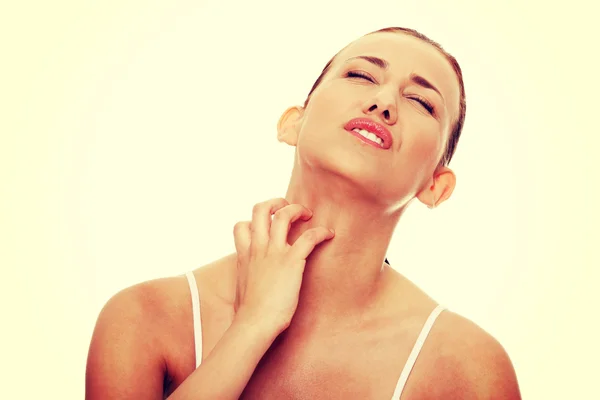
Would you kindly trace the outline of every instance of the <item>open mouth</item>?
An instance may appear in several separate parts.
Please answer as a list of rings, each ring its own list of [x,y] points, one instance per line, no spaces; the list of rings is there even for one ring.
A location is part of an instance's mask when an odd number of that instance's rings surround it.
[[[377,136],[375,134],[364,129],[355,128],[351,131],[360,135],[366,139],[374,143],[375,143],[381,147],[383,146],[383,140]]]
[[[389,130],[384,126],[371,119],[362,117],[364,118],[357,118],[353,119],[346,124],[344,128],[349,132],[364,142],[381,149],[390,149],[392,141],[392,136]]]

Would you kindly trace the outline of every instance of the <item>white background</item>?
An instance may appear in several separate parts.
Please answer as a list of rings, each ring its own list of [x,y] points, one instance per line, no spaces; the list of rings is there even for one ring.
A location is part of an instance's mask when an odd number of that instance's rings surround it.
[[[275,141],[278,116],[290,105],[301,103],[324,65],[340,48],[366,32],[389,26],[413,27],[439,42],[462,63],[467,94],[467,121],[453,163],[459,183],[451,200],[432,212],[416,202],[400,223],[388,253],[391,264],[448,307],[472,319],[499,339],[512,357],[525,399],[597,399],[598,318],[598,167],[592,160],[598,153],[598,30],[591,4],[505,1],[252,1],[119,1],[16,2],[0,6],[0,241],[3,398],[83,398],[86,354],[96,317],[106,300],[119,290],[143,280],[180,274],[233,251],[232,227],[236,221],[249,218],[253,203],[285,194],[294,150]]]

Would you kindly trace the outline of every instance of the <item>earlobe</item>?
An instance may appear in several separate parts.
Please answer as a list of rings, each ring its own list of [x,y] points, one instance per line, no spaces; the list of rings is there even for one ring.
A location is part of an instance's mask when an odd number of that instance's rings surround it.
[[[299,132],[301,119],[303,115],[304,109],[298,106],[294,106],[287,109],[280,118],[277,127],[277,139],[292,146],[296,146]]]
[[[448,199],[452,194],[456,184],[456,177],[453,171],[446,167],[440,167],[435,172],[433,179],[433,183],[418,193],[416,197],[430,208],[434,208]]]

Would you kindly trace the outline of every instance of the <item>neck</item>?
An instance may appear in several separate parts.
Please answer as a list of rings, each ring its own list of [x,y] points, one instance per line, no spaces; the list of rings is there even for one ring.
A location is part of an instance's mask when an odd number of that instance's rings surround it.
[[[298,221],[291,227],[288,238],[288,243],[293,244],[300,235],[308,229],[319,226],[335,229],[335,237],[318,246],[307,259],[297,309],[289,329],[303,329],[345,321],[354,320],[375,307],[384,291],[389,269],[384,260],[395,227],[405,207],[391,211],[385,204],[378,203],[376,198],[366,196],[363,188],[356,187],[356,184],[338,176],[313,176],[294,169],[286,197],[287,202],[304,205],[314,213],[309,221]]]

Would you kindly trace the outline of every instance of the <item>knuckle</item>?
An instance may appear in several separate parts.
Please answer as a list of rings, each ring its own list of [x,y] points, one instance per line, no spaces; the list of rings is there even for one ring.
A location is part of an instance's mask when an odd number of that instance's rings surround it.
[[[252,211],[253,219],[260,215],[267,214],[271,215],[274,209],[280,210],[290,204],[283,198],[276,198],[267,201],[258,203],[254,205]]]
[[[277,211],[273,214],[273,220],[282,220],[285,215],[283,209],[281,209]]]
[[[304,211],[305,209],[305,207],[303,205],[299,204],[292,204],[289,206],[288,207],[292,213],[300,213]]]
[[[252,209],[252,213],[255,214],[258,212],[260,212],[261,209],[264,208],[264,203],[258,203],[254,205]]]
[[[244,231],[248,227],[249,223],[246,221],[240,221],[236,223],[233,228],[234,235],[237,235]]]
[[[279,207],[282,208],[288,205],[289,204],[284,198],[278,197],[280,198],[275,198],[269,201],[268,203],[271,208],[275,207]]]
[[[312,229],[311,230],[307,230],[303,235],[306,241],[311,242],[313,242],[317,240],[318,238],[318,233],[316,230]]]
[[[273,218],[276,219],[280,220],[285,218],[289,218],[290,214],[289,216],[290,212],[289,207],[283,207],[285,208],[281,208],[274,213]]]
[[[239,234],[239,233],[242,228],[242,222],[238,222],[234,225],[233,229],[233,233],[235,234]]]
[[[302,206],[298,204],[291,204],[282,209],[281,211],[285,213],[285,216],[289,219],[296,217],[303,213],[303,206]]]

